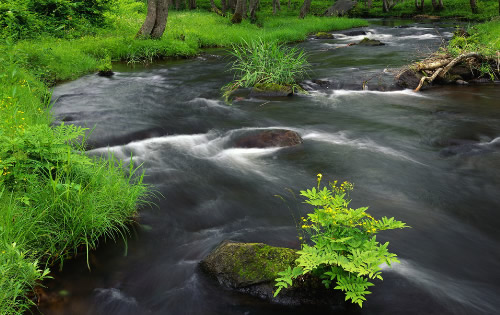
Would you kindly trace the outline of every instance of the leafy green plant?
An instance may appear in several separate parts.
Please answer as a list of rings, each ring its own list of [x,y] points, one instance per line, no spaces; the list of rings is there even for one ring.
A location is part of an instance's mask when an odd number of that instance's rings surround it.
[[[0,240],[0,312],[3,314],[18,314],[35,304],[31,300],[24,298],[19,300],[18,297],[22,296],[32,289],[36,282],[48,278],[49,269],[43,270],[39,269],[38,262],[26,259],[26,253],[20,250],[16,243],[7,244]]]
[[[222,88],[224,96],[227,100],[232,92],[241,87],[253,87],[259,84],[261,87],[278,85],[285,86],[289,86],[296,90],[299,87],[297,81],[305,77],[309,68],[305,52],[296,48],[289,47],[274,41],[266,41],[259,39],[232,46],[231,54],[235,59],[231,66],[231,70],[235,71],[235,80]]]
[[[312,245],[304,243],[301,250],[297,252],[300,256],[296,261],[296,266],[279,273],[280,277],[276,278],[276,286],[275,297],[283,289],[293,285],[293,280],[303,275],[310,273],[319,276],[326,287],[340,290],[345,292],[345,299],[357,304],[361,307],[366,299],[364,295],[370,294],[369,287],[373,286],[372,279],[382,279],[380,265],[384,263],[390,266],[394,262],[398,262],[396,255],[388,251],[388,242],[381,244],[376,240],[376,234],[381,231],[409,227],[404,223],[391,218],[382,217],[379,221],[366,212],[367,206],[356,209],[349,208],[348,192],[353,189],[353,184],[345,182],[338,186],[337,181],[330,183],[329,187],[320,187],[322,175],[318,173],[318,186],[301,192],[301,195],[305,197],[305,203],[314,206],[314,211],[301,219],[301,229],[305,235],[309,236]]]

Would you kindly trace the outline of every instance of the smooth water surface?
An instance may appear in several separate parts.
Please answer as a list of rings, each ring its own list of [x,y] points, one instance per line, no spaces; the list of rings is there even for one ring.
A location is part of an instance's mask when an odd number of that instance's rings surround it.
[[[229,106],[221,101],[219,88],[232,78],[227,69],[228,59],[208,55],[192,60],[173,61],[147,68],[122,68],[112,79],[91,75],[56,87],[54,113],[59,119],[95,129],[90,140],[92,155],[105,155],[110,152],[127,161],[133,156],[136,163],[142,163],[147,179],[159,196],[154,207],[142,209],[140,223],[128,242],[127,255],[122,243],[108,242],[90,256],[92,271],[88,271],[84,258],[66,262],[64,271],[46,284],[53,295],[64,289],[60,302],[39,309],[46,314],[472,314],[495,314],[500,308],[500,212],[500,90],[498,85],[447,87],[416,93],[408,90],[387,92],[372,91],[379,85],[392,80],[392,70],[435,50],[453,31],[445,25],[412,24],[400,29],[376,20],[367,30],[369,38],[379,39],[388,45],[377,47],[338,47],[361,40],[364,36],[344,36],[338,31],[334,40],[309,40],[298,45],[308,51],[313,72],[310,77],[338,82],[336,87],[312,92],[308,95],[271,100],[242,99]],[[363,308],[297,308],[274,305],[220,287],[201,273],[197,264],[218,244],[226,239],[300,248],[293,216],[301,216],[309,209],[287,192],[313,187],[318,173],[328,180],[347,180],[354,183],[353,207],[368,205],[373,216],[395,216],[413,228],[381,233],[378,240],[387,241],[402,262],[384,271],[384,282],[377,282]],[[244,149],[234,147],[234,140],[255,129],[284,128],[297,131],[304,139],[304,144],[291,148]],[[364,80],[370,90],[361,90]],[[286,204],[274,195],[284,196]]]

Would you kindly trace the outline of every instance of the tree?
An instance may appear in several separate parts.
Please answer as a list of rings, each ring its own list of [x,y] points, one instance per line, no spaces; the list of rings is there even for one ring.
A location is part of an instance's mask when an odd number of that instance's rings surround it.
[[[168,0],[148,0],[148,6],[146,19],[141,28],[137,34],[136,37],[150,38],[157,39],[161,38],[165,30],[167,22],[168,14]]]
[[[190,0],[188,1],[189,7],[189,9],[192,10],[196,9],[196,0]]]
[[[250,19],[251,23],[255,23],[257,20],[256,12],[259,4],[260,0],[250,0],[249,7]]]
[[[302,19],[304,19],[308,12],[309,12],[311,3],[311,0],[304,0],[304,2],[300,10],[299,18]]]
[[[280,0],[274,0],[272,1],[273,11],[273,15],[276,15],[276,11],[281,11]]]
[[[237,0],[236,4],[236,8],[235,10],[232,18],[231,21],[233,24],[237,24],[241,23],[242,20],[244,15],[244,2],[246,2],[246,0]]]
[[[420,0],[420,4],[419,5],[419,0],[415,0],[415,6],[418,11],[423,11],[424,7],[424,0]]]
[[[470,4],[472,12],[472,13],[477,14],[478,12],[478,10],[476,0],[470,0]]]
[[[443,9],[444,7],[442,0],[432,0],[432,5],[434,10],[438,11]]]

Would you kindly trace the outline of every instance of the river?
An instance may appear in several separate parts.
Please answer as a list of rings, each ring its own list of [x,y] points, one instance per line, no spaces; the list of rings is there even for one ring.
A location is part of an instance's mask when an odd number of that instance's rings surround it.
[[[264,100],[244,98],[227,105],[220,98],[220,87],[233,79],[227,68],[229,60],[216,50],[195,59],[163,62],[145,67],[116,65],[117,74],[110,79],[91,75],[55,87],[53,112],[58,119],[95,129],[90,137],[91,155],[106,155],[109,151],[128,162],[132,156],[136,163],[143,163],[146,179],[156,193],[155,205],[140,210],[140,226],[132,233],[126,249],[121,241],[104,243],[91,257],[91,272],[87,268],[84,258],[66,262],[63,271],[46,284],[50,293],[60,295],[57,303],[39,306],[44,314],[473,314],[495,314],[500,308],[500,190],[500,90],[498,85],[448,86],[415,93],[410,90],[382,92],[377,90],[392,78],[392,70],[433,51],[452,34],[453,24],[373,20],[369,27],[363,28],[370,36],[387,44],[379,47],[338,47],[361,40],[364,36],[345,36],[346,31],[336,32],[333,40],[310,39],[297,45],[307,51],[312,67],[311,78],[332,81],[330,88],[313,90],[309,95]],[[363,307],[291,307],[275,305],[222,288],[201,273],[198,264],[216,245],[225,239],[299,248],[299,242],[293,216],[302,215],[309,209],[288,192],[314,187],[317,173],[322,173],[324,180],[345,180],[355,183],[352,206],[370,206],[369,212],[376,217],[393,216],[409,224],[412,228],[381,233],[377,239],[390,242],[390,250],[398,254],[401,263],[384,270],[384,281],[376,284]],[[297,131],[305,141],[302,145],[289,148],[246,149],[233,147],[235,139],[253,130],[281,128]],[[368,90],[361,90],[362,81],[367,81]],[[284,196],[285,203],[274,195]]]

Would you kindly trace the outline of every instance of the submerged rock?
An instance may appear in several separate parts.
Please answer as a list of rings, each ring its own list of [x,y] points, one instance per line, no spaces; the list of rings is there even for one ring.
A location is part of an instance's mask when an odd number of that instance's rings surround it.
[[[246,136],[236,141],[235,146],[242,148],[258,148],[275,147],[279,147],[294,146],[302,143],[303,141],[299,134],[291,130],[279,129],[274,130],[266,130],[253,135]]]
[[[315,34],[314,38],[319,39],[334,39],[334,35],[330,33],[323,32],[319,32]]]
[[[256,84],[252,89],[248,97],[257,97],[255,98],[264,97],[284,97],[293,95],[293,90],[291,86],[282,85],[276,84]]]
[[[378,40],[370,39],[365,37],[365,38],[358,43],[358,45],[365,46],[381,46],[385,45],[385,44]]]
[[[344,35],[349,36],[356,36],[367,35],[367,32],[362,30],[355,30],[353,31],[345,32]]]
[[[277,297],[273,297],[275,288],[274,284],[279,272],[293,266],[298,255],[294,249],[275,247],[260,243],[242,243],[230,241],[224,241],[205,258],[200,264],[201,268],[210,276],[214,278],[222,285],[228,288],[276,303],[290,305],[324,304],[343,305],[343,299],[341,293],[326,289],[319,278],[308,276],[297,279],[292,287],[282,290]]]
[[[110,77],[114,75],[115,73],[111,70],[102,70],[97,73],[98,76],[106,77]]]

